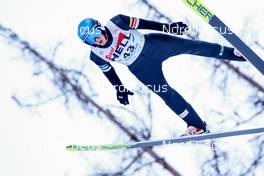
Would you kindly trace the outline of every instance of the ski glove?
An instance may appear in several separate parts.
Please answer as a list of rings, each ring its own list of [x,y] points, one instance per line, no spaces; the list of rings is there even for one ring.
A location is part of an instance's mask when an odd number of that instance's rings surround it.
[[[124,86],[120,85],[121,86],[116,87],[117,93],[116,91],[117,99],[120,103],[124,105],[128,105],[129,104],[128,95],[134,95],[134,93],[126,89]]]
[[[176,35],[183,35],[188,29],[189,28],[188,25],[184,24],[186,23],[180,22],[174,22],[176,23],[171,23],[170,26],[170,33]]]

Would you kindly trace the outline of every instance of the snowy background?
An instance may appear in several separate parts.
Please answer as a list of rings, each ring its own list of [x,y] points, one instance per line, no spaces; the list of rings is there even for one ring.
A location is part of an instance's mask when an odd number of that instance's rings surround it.
[[[0,154],[0,175],[8,176],[25,175],[83,176],[91,174],[101,169],[103,169],[113,173],[121,162],[120,152],[109,152],[73,153],[65,150],[65,146],[72,143],[83,144],[101,144],[129,141],[122,136],[122,132],[118,130],[105,118],[98,118],[97,113],[86,113],[75,98],[69,98],[68,107],[64,105],[64,99],[60,97],[46,103],[37,103],[47,99],[47,95],[54,98],[60,93],[52,83],[50,74],[32,75],[39,68],[24,54],[4,38],[0,36],[0,78],[1,82],[0,101],[0,137],[1,141]],[[128,1],[87,0],[65,1],[60,0],[54,1],[11,0],[0,3],[0,24],[12,29],[24,40],[30,41],[31,45],[48,58],[52,58],[55,63],[63,67],[81,69],[89,77],[96,94],[89,94],[91,98],[103,107],[110,108],[124,123],[134,121],[122,111],[119,112],[114,90],[100,71],[89,59],[89,48],[81,43],[77,37],[76,30],[79,21],[87,17],[97,18],[103,24],[112,17],[120,13],[141,18],[152,19],[145,5],[134,0]],[[163,66],[164,73],[169,83],[193,104],[199,113],[208,123],[212,131],[225,131],[235,128],[234,121],[228,121],[232,119],[247,118],[256,112],[258,106],[252,106],[253,98],[251,93],[256,91],[258,96],[263,99],[264,92],[253,88],[234,74],[230,73],[223,92],[222,85],[225,73],[220,70],[213,76],[213,66],[215,61],[199,57],[179,56],[166,61]],[[206,5],[235,32],[239,34],[260,56],[264,57],[264,50],[256,45],[255,40],[264,46],[263,21],[264,16],[263,9],[258,0],[251,0],[249,4],[238,0],[229,1],[225,0],[218,1],[208,0],[202,0]],[[156,152],[165,159],[179,172],[183,175],[201,175],[201,164],[209,154],[207,145],[194,149],[190,146],[183,146],[179,145],[172,149],[156,148]],[[180,1],[171,1],[153,0],[149,2],[175,21],[184,21],[193,26],[199,28],[199,39],[229,45],[222,37],[215,32]],[[152,138],[165,138],[180,135],[186,128],[184,123],[156,96],[152,94],[151,99],[153,117]],[[221,148],[230,151],[229,163],[234,165],[240,162],[238,157],[242,154],[243,159],[250,161],[254,155],[254,151],[248,141],[251,136],[232,138],[217,142]],[[125,66],[114,64],[116,70],[124,84],[133,91],[137,91],[140,84],[128,71]],[[236,64],[242,70],[263,87],[264,83],[263,76],[248,63],[244,65]],[[131,100],[130,110],[137,109],[137,114],[147,117],[141,104],[143,101],[140,94],[136,94]],[[261,111],[253,120],[239,126],[238,128],[249,128],[260,127],[264,125],[263,119],[264,113]],[[35,104],[23,108],[14,100],[14,96],[24,100],[29,104]],[[263,175],[264,166],[262,158],[259,167],[253,168],[256,175]],[[157,175],[171,175],[160,167],[155,166]],[[234,175],[244,169],[240,165],[234,168],[234,172],[226,175]],[[143,176],[149,170],[136,173]],[[223,120],[227,121],[223,123],[218,123]],[[234,111],[238,112],[237,117]]]

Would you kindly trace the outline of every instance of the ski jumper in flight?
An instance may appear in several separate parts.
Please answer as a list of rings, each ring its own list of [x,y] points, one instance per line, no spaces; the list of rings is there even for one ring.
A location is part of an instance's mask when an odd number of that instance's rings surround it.
[[[208,132],[207,125],[199,116],[190,103],[189,103],[173,88],[167,82],[162,71],[162,62],[173,56],[184,54],[188,54],[226,60],[237,61],[246,61],[239,52],[233,48],[203,41],[184,39],[175,35],[183,35],[189,27],[182,22],[177,22],[169,24],[132,17],[120,14],[113,17],[103,26],[96,20],[91,18],[87,18],[81,21],[78,27],[78,36],[84,43],[91,46],[90,59],[99,67],[110,82],[115,88],[118,101],[125,106],[129,104],[128,96],[134,93],[125,88],[115,71],[110,62],[118,62],[127,66],[130,71],[136,78],[150,89],[161,98],[170,109],[176,113],[179,117],[185,121],[187,125],[187,129],[184,135],[194,135]],[[159,31],[159,33],[155,33],[141,34],[137,29],[143,29]]]

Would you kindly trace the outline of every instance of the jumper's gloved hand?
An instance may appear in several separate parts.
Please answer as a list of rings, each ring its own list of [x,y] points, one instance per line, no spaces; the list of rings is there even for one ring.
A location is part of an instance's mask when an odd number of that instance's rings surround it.
[[[134,93],[128,90],[122,85],[116,87],[117,93],[116,91],[117,99],[120,103],[124,105],[128,105],[129,103],[128,99],[128,95],[134,95]]]
[[[184,24],[186,23],[180,22],[174,22],[176,23],[171,23],[170,26],[170,33],[176,35],[182,35],[187,31],[188,31],[189,28],[188,25]]]

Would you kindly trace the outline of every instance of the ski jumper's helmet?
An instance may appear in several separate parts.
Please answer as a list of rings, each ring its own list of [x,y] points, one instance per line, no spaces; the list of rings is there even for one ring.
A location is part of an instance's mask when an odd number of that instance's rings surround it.
[[[78,28],[78,35],[81,40],[85,43],[89,45],[95,45],[96,39],[96,38],[100,37],[101,33],[102,35],[105,29],[97,20],[90,18],[86,18],[79,23]]]

